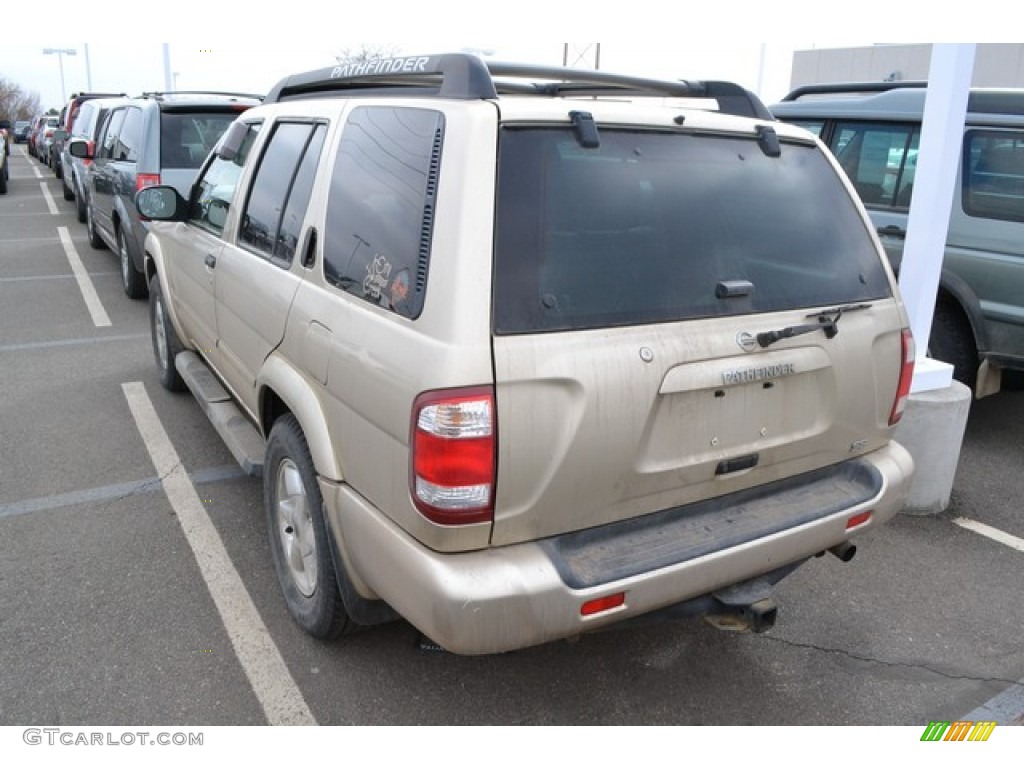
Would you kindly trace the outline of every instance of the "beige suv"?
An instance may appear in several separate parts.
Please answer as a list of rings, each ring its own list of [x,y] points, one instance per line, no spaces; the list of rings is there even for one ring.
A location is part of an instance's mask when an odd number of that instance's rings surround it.
[[[909,389],[914,349],[898,290],[865,211],[832,157],[809,132],[775,121],[754,96],[729,83],[651,81],[604,73],[496,63],[454,54],[381,60],[289,76],[227,130],[185,200],[170,186],[142,190],[135,204],[154,224],[144,246],[155,354],[164,386],[192,390],[244,468],[262,476],[273,560],[290,613],[314,637],[335,637],[353,628],[403,617],[439,646],[463,654],[500,652],[569,637],[637,618],[704,615],[721,627],[763,630],[776,619],[772,585],[815,554],[854,555],[850,539],[896,514],[908,489],[913,459],[892,437]]]

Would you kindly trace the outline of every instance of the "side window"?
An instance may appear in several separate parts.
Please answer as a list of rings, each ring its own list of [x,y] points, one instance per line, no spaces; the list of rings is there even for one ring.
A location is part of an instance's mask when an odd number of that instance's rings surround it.
[[[124,111],[125,116],[113,148],[113,159],[120,161],[136,162],[138,157],[138,151],[142,130],[142,113],[140,109],[132,108]]]
[[[219,236],[222,232],[231,205],[238,179],[260,128],[259,122],[248,125],[248,130],[236,154],[229,160],[214,155],[193,188],[188,220],[197,226]]]
[[[971,216],[1020,222],[1024,220],[1024,133],[1005,131],[971,131],[966,132],[963,156],[963,206],[966,213]]]
[[[298,242],[299,231],[312,190],[313,180],[326,133],[326,124],[280,122],[276,125],[268,141],[254,179],[243,216],[239,237],[239,243],[264,256],[290,264]]]
[[[331,179],[326,222],[324,264],[325,278],[335,286],[369,302],[408,317],[417,318],[423,305],[444,126],[443,114],[432,110],[384,106],[353,109],[342,134]]]
[[[83,103],[77,115],[74,120],[71,133],[76,136],[84,135],[88,133],[88,126],[91,122],[96,109],[95,105],[87,101]]]
[[[114,156],[114,148],[118,133],[125,117],[126,109],[120,109],[111,112],[108,116],[106,123],[106,127],[103,135],[97,157],[109,159]]]
[[[917,125],[884,123],[853,123],[839,122],[834,133],[831,149],[853,183],[865,205],[873,207],[889,207],[905,210],[909,209],[918,152],[919,130]]]

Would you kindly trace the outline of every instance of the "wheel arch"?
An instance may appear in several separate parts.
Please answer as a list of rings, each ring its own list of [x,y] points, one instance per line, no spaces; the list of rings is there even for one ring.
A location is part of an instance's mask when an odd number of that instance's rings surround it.
[[[953,302],[960,310],[969,328],[979,355],[983,355],[988,348],[988,337],[978,297],[966,282],[958,276],[943,269],[938,290],[937,301],[945,300]]]
[[[283,414],[290,413],[295,417],[305,436],[317,473],[327,479],[338,482],[343,481],[343,474],[328,431],[326,418],[318,396],[306,379],[280,356],[272,354],[265,362],[257,380],[260,429],[264,436],[268,436],[274,422]]]

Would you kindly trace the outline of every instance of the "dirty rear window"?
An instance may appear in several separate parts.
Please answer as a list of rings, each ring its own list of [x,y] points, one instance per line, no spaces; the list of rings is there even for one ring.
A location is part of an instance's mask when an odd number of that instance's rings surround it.
[[[570,130],[528,128],[503,130],[500,146],[495,264],[494,332],[505,334],[643,324],[875,300],[892,295],[888,279],[863,220],[826,158],[812,146],[783,143],[781,157],[768,157],[753,138],[601,129],[598,148],[582,148]],[[741,288],[729,298],[717,298],[721,282]]]

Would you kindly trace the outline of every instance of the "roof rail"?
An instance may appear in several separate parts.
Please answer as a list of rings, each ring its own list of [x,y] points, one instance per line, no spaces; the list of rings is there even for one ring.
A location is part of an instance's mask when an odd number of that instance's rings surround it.
[[[263,96],[258,94],[235,92],[214,91],[202,90],[180,90],[178,91],[153,91],[143,92],[139,98],[155,98],[159,99],[165,96],[190,95],[199,95],[220,96],[246,98],[262,100]]]
[[[927,88],[927,81],[873,81],[867,82],[819,83],[800,86],[790,91],[782,100],[784,102],[797,100],[803,96],[810,95],[821,95],[851,93],[879,93],[904,88]]]
[[[598,70],[582,70],[540,65],[485,61],[473,54],[454,53],[436,55],[383,58],[352,64],[344,64],[292,75],[281,80],[268,93],[263,103],[272,103],[315,95],[378,95],[384,93],[395,95],[431,95],[460,99],[495,99],[500,94],[526,94],[560,96],[653,96],[715,99],[721,112],[769,120],[775,119],[757,97],[739,85],[722,81],[671,81],[620,75]]]

